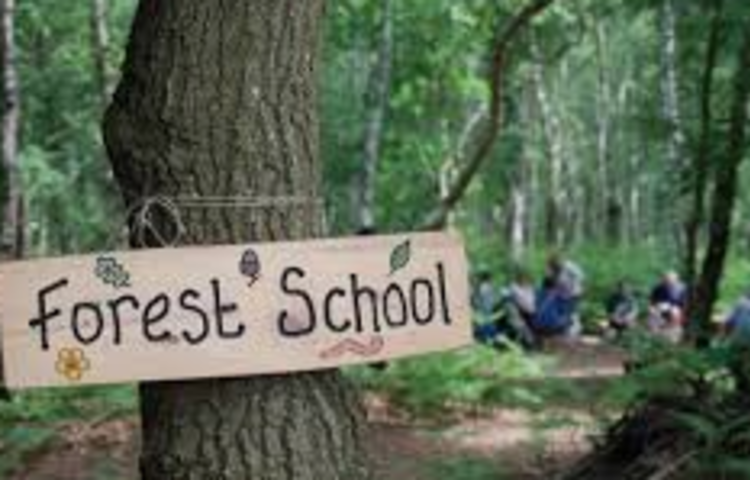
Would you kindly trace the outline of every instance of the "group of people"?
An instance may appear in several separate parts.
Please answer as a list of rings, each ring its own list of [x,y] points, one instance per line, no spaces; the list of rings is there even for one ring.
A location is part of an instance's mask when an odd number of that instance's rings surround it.
[[[474,300],[475,308],[487,320],[476,327],[475,334],[479,341],[493,344],[504,337],[531,348],[539,345],[543,339],[551,337],[566,337],[575,336],[580,329],[580,322],[578,316],[578,305],[584,290],[584,275],[582,269],[574,262],[556,254],[549,257],[544,276],[538,286],[534,284],[530,275],[524,270],[517,271],[511,284],[497,295],[493,286],[491,276],[487,272],[481,273]]]
[[[686,322],[687,288],[675,271],[667,271],[662,276],[659,282],[651,289],[648,299],[648,306],[646,327],[649,332],[673,343],[679,343],[682,338]],[[636,291],[625,281],[621,281],[606,302],[606,309],[608,324],[617,335],[621,334],[638,326],[640,310]]]
[[[646,327],[648,331],[673,343],[679,343],[683,337],[688,318],[686,313],[688,297],[688,290],[675,271],[667,271],[651,291],[648,300],[648,307]],[[625,282],[621,282],[612,296],[608,299],[606,307],[609,325],[618,335],[638,326],[639,310],[636,292]],[[737,301],[720,323],[722,332],[724,336],[750,345],[750,290]]]
[[[480,275],[474,298],[474,307],[484,319],[475,327],[475,336],[483,343],[497,344],[499,339],[506,338],[530,348],[538,347],[547,337],[575,337],[581,329],[578,307],[584,291],[584,275],[582,269],[574,262],[557,254],[549,256],[543,279],[536,286],[527,271],[518,270],[509,286],[498,292],[493,285],[491,276],[486,271]],[[645,316],[641,316],[642,310],[638,292],[626,281],[619,282],[605,303],[608,326],[617,336],[636,328],[643,328],[652,334],[673,343],[678,343],[683,339],[687,320],[688,288],[675,271],[666,271],[649,292]],[[741,339],[750,345],[750,291],[736,303],[723,323],[723,330],[728,337]]]

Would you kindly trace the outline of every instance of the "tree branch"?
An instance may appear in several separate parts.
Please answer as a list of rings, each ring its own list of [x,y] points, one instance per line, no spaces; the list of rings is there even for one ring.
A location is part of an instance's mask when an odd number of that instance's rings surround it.
[[[499,135],[502,121],[502,90],[510,47],[521,31],[527,27],[533,19],[547,9],[556,0],[532,0],[510,20],[494,39],[491,46],[491,57],[490,70],[487,80],[490,91],[487,122],[477,127],[482,130],[477,134],[478,140],[477,147],[462,161],[463,167],[458,173],[455,180],[442,198],[436,209],[426,216],[426,220],[422,228],[429,230],[442,228],[445,224],[448,214],[458,203],[465,193],[472,180],[492,150]]]

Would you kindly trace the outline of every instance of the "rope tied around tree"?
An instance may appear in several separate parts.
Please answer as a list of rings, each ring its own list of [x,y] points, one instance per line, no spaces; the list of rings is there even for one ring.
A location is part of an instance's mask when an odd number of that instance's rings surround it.
[[[179,196],[154,195],[150,196],[142,196],[127,209],[125,222],[133,245],[142,248],[155,245],[159,247],[177,247],[188,233],[183,219],[185,209],[228,209],[269,210],[291,208],[303,208],[318,209],[324,207],[324,201],[320,198],[293,195],[285,196]]]

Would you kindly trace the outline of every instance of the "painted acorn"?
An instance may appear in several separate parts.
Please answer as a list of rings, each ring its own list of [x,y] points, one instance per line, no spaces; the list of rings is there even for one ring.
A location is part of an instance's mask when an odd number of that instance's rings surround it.
[[[251,286],[259,278],[261,270],[261,262],[256,252],[252,249],[246,249],[240,260],[239,269],[242,275],[247,277],[251,280],[249,284]]]

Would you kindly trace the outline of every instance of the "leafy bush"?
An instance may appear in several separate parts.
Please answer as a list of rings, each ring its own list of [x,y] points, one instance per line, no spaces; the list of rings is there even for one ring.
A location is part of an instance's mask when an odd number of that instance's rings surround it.
[[[44,389],[15,393],[12,402],[0,403],[0,425],[16,422],[35,423],[52,423],[71,419],[95,417],[105,415],[116,415],[134,412],[137,406],[137,398],[133,386],[118,386],[116,387],[91,387],[72,389]]]
[[[434,478],[442,480],[501,480],[508,477],[502,474],[498,466],[488,460],[468,458],[462,458],[458,459],[448,459],[437,462],[430,466],[431,475],[430,478]]]
[[[43,448],[56,438],[56,428],[60,422],[82,419],[89,421],[132,413],[137,407],[137,398],[133,386],[119,386],[117,387],[93,387],[73,389],[43,389],[16,393],[11,402],[0,402],[0,479],[19,468],[27,456]]]
[[[392,362],[384,372],[365,367],[353,367],[347,370],[350,377],[363,388],[383,393],[395,404],[421,416],[436,415],[456,404],[466,405],[497,404],[539,408],[545,403],[547,391],[536,386],[524,385],[524,380],[543,379],[551,361],[548,357],[530,356],[509,345],[507,350],[501,353],[486,347],[477,347]]]

